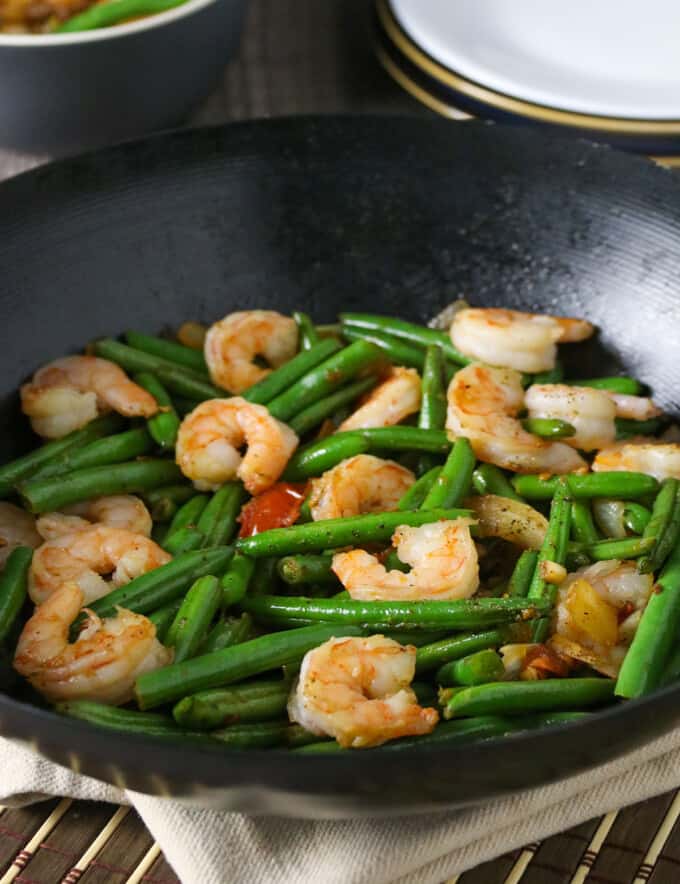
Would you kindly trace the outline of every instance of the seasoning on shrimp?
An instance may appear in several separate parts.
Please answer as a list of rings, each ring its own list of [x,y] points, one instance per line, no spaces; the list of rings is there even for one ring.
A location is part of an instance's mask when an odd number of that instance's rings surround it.
[[[478,459],[513,471],[525,473],[567,473],[586,468],[586,463],[577,452],[562,442],[544,440],[526,431],[516,416],[524,406],[525,401],[520,372],[510,369],[494,368],[478,363],[472,363],[456,373],[449,386],[447,394],[448,404],[446,427],[456,436],[467,436]]]
[[[316,734],[333,736],[342,747],[361,748],[377,746],[396,738],[431,733],[440,717],[435,709],[420,707],[410,684],[415,673],[416,647],[402,645],[380,634],[365,638],[333,638],[307,653],[303,660],[298,681],[292,692],[288,705],[289,718]]]
[[[288,426],[270,415],[266,407],[248,402],[240,397],[204,401],[185,417],[180,427],[176,444],[176,462],[184,474],[201,490],[212,490],[227,481],[240,477],[249,493],[256,495],[266,490],[277,481],[298,444],[298,437]],[[239,450],[246,445],[246,454],[242,455]]]
[[[113,410],[127,417],[150,417],[158,412],[158,406],[154,397],[141,387],[130,380],[119,366],[105,359],[91,356],[70,356],[51,362],[37,371],[30,382],[21,387],[22,410],[30,418],[32,427],[37,434],[47,438],[59,438],[85,425],[102,413]]]
[[[251,310],[231,313],[210,327],[205,338],[204,353],[213,383],[233,393],[239,393],[261,380],[274,368],[281,366],[296,354],[298,339],[297,323],[291,318],[270,310]],[[263,367],[255,362],[256,356],[264,359],[271,368]]]
[[[48,699],[54,702],[74,699],[93,700],[112,705],[122,704],[131,699],[135,680],[140,675],[168,664],[172,659],[172,651],[164,647],[156,638],[156,627],[144,616],[119,608],[116,617],[101,619],[91,612],[87,612],[87,622],[75,642],[69,643],[69,630],[84,603],[84,593],[75,583],[64,583],[45,603],[38,607],[25,625],[18,642],[13,667]]]
[[[442,600],[468,598],[475,593],[479,585],[478,552],[470,533],[470,526],[475,522],[467,517],[430,523],[418,527],[400,526],[391,539],[400,560],[412,568],[408,573],[397,570],[387,570],[377,557],[361,549],[337,553],[333,556],[332,569],[352,598],[360,600]]]
[[[65,534],[88,528],[95,522],[115,528],[122,528],[149,537],[153,526],[151,515],[143,501],[134,495],[114,495],[96,498],[66,507],[62,512],[43,513],[36,522],[37,531],[43,539],[50,540]]]
[[[372,455],[360,454],[342,461],[320,477],[312,480],[309,500],[312,517],[315,521],[334,518],[347,517],[373,512],[394,511],[400,499],[416,480],[411,471],[393,461],[379,458]]]
[[[411,368],[393,367],[387,378],[367,395],[358,409],[339,425],[338,431],[343,431],[395,425],[419,410],[421,401],[421,380],[417,371]]]

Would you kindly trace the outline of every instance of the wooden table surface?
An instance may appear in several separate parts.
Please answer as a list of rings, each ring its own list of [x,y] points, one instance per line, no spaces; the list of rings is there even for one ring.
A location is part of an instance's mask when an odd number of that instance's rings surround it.
[[[364,0],[252,0],[239,54],[227,67],[221,85],[189,123],[199,125],[256,117],[321,112],[390,113],[429,114],[398,88],[379,67],[372,52],[369,4]],[[98,803],[54,800],[20,810],[0,809],[0,884],[13,880],[21,884],[53,884],[57,882],[97,884],[130,882],[152,884],[175,884],[178,880],[134,811]],[[602,884],[675,884],[680,881],[680,796],[668,794],[589,822],[542,842],[514,852],[457,877],[458,884]],[[0,150],[0,180],[43,162],[49,157],[22,155]],[[238,882],[225,871],[225,882]]]

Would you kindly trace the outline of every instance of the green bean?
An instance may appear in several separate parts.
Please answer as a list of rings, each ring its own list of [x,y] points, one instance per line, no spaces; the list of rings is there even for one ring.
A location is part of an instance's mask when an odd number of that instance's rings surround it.
[[[56,704],[55,708],[58,713],[82,720],[94,725],[123,732],[145,735],[151,737],[187,741],[211,742],[211,736],[201,732],[192,732],[178,728],[170,717],[163,714],[142,712],[135,710],[118,708],[88,700],[73,700]]]
[[[524,429],[528,432],[541,438],[550,439],[557,439],[576,435],[576,428],[571,424],[563,420],[558,419],[538,418],[526,418],[520,422]]]
[[[255,569],[255,560],[237,551],[221,581],[223,592],[222,605],[224,609],[240,603],[247,591]]]
[[[527,549],[523,551],[517,560],[510,579],[507,592],[510,598],[522,598],[527,596],[538,562],[538,550]]]
[[[473,472],[472,477],[472,485],[479,495],[488,494],[492,494],[521,502],[524,502],[523,498],[515,491],[512,485],[503,472],[497,467],[493,465],[484,463],[479,465]]]
[[[652,546],[650,550],[638,563],[638,570],[642,573],[653,573],[660,568],[680,538],[680,482],[673,478],[667,478],[662,482],[660,490],[655,500],[650,520],[643,534],[643,538],[656,538],[656,542]]]
[[[114,362],[129,372],[141,372],[148,371],[156,375],[159,379],[171,392],[187,398],[200,401],[215,398],[224,398],[225,391],[211,384],[200,373],[120,343],[111,339],[103,339],[96,342],[94,348],[97,355]]]
[[[204,400],[199,400],[173,395],[172,400],[176,411],[180,417],[184,417],[196,408]]]
[[[285,583],[293,585],[316,583],[329,584],[338,584],[338,579],[331,569],[333,555],[324,555],[286,556],[278,561],[278,574]]]
[[[207,546],[205,537],[202,532],[192,526],[186,526],[166,535],[163,542],[163,548],[174,557],[190,551],[204,548]]]
[[[448,359],[460,365],[467,365],[470,361],[453,344],[449,336],[444,332],[398,319],[379,315],[359,313],[344,313],[339,315],[343,325],[343,329],[349,327],[388,334],[424,347],[432,345],[440,347]]]
[[[416,512],[404,511],[361,515],[353,517],[330,519],[282,528],[271,529],[254,536],[240,538],[237,542],[238,551],[253,557],[292,555],[298,553],[319,552],[345,546],[356,546],[364,543],[389,541],[397,527],[403,525],[418,526],[432,522],[470,515],[470,510],[453,509],[421,510]]]
[[[298,327],[300,351],[308,351],[313,346],[319,343],[320,339],[316,331],[314,324],[308,314],[300,311],[294,311],[292,316]]]
[[[252,628],[252,619],[249,614],[244,614],[237,618],[229,618],[219,621],[209,633],[200,649],[199,655],[207,654],[229,646],[239,644],[251,636]]]
[[[12,493],[15,485],[21,481],[31,476],[40,468],[60,458],[67,452],[72,451],[101,437],[117,432],[123,426],[123,420],[118,414],[109,414],[94,420],[81,429],[76,430],[61,438],[51,441],[12,461],[0,466],[0,497],[6,497]]]
[[[283,421],[288,420],[310,405],[329,395],[359,375],[365,373],[379,363],[382,357],[382,351],[368,341],[359,340],[342,349],[312,369],[268,403],[268,409],[273,416]]]
[[[143,16],[155,15],[180,5],[186,0],[105,0],[107,1],[71,17],[55,28],[54,33],[68,33],[94,30],[113,26],[127,20]]]
[[[601,539],[594,522],[589,500],[575,500],[572,502],[571,523],[571,529],[574,540],[580,543],[589,544],[596,543]]]
[[[680,541],[673,550],[656,582],[655,587],[644,610],[632,643],[625,656],[616,685],[616,695],[629,698],[639,697],[655,689],[660,682],[671,648],[676,640],[680,627]]]
[[[399,501],[397,508],[400,511],[416,510],[420,508],[439,476],[442,469],[442,466],[435,466],[419,478],[405,493]]]
[[[630,377],[622,376],[615,376],[590,379],[577,379],[567,382],[573,385],[600,389],[620,394],[639,395],[642,391],[642,385],[636,380]]]
[[[101,466],[128,461],[150,452],[154,449],[154,442],[146,428],[142,427],[105,437],[68,451],[59,457],[49,462],[34,472],[28,481],[35,482],[49,478],[62,476],[77,470]]]
[[[152,524],[151,535],[151,539],[160,546],[162,547],[167,535],[168,524],[156,521]]]
[[[165,486],[149,490],[144,493],[144,500],[154,521],[169,521],[174,517],[180,506],[189,500],[196,494],[192,485],[185,483]]]
[[[64,506],[94,497],[128,493],[138,493],[180,479],[182,474],[178,467],[172,461],[155,459],[121,463],[78,470],[65,475],[41,480],[30,480],[19,485],[19,492],[28,509],[34,513],[61,510]]]
[[[384,632],[385,637],[396,641],[404,646],[408,645],[412,645],[419,649],[433,644],[443,640],[448,636],[448,630],[428,631],[415,629],[413,630],[397,630],[392,632],[388,630]]]
[[[336,392],[312,404],[291,419],[289,424],[296,434],[301,437],[341,409],[353,402],[364,393],[376,385],[376,377],[369,376],[342,387]]]
[[[277,568],[278,562],[278,557],[263,557],[255,559],[255,568],[250,582],[248,591],[250,595],[259,595],[275,593],[278,588],[279,580]]]
[[[360,635],[362,631],[352,626],[336,624],[320,624],[266,635],[199,657],[143,674],[137,680],[135,691],[140,708],[147,709],[205,690],[224,686],[301,659],[306,652],[333,637],[352,636]]]
[[[300,524],[307,523],[314,520],[312,518],[310,500],[311,500],[310,496],[307,496],[301,505],[298,517],[295,524]]]
[[[422,371],[424,364],[425,354],[422,348],[408,343],[402,339],[386,334],[374,331],[355,329],[350,326],[343,326],[343,335],[349,342],[364,340],[369,342],[382,350],[389,361],[396,365],[407,366]]]
[[[649,435],[655,435],[666,424],[668,419],[663,416],[655,418],[651,418],[646,420],[635,420],[620,418],[615,418],[616,432],[616,440],[624,440],[631,437]]]
[[[116,615],[116,607],[122,607],[135,612],[145,614],[153,611],[179,598],[194,581],[207,574],[218,574],[223,572],[233,555],[233,549],[228,547],[214,549],[193,551],[177,557],[167,564],[159,567],[136,578],[92,603],[89,608],[102,618]]]
[[[545,580],[542,574],[542,563],[549,562],[564,565],[567,553],[571,518],[571,501],[569,489],[566,481],[562,481],[557,486],[551,506],[550,517],[548,527],[543,543],[539,552],[536,566],[527,595],[527,599],[548,599],[552,603],[556,593],[556,587]]]
[[[535,712],[557,710],[569,710],[584,706],[598,705],[610,699],[614,691],[614,681],[602,678],[564,678],[539,681],[494,682],[462,689],[454,693],[446,705],[444,718],[497,714],[514,715]]]
[[[131,347],[173,363],[186,367],[207,377],[209,373],[202,350],[198,350],[170,340],[133,331],[128,331],[125,335],[126,342]]]
[[[218,579],[210,574],[197,579],[187,593],[168,632],[166,640],[167,645],[174,647],[174,663],[180,663],[195,656],[204,640],[220,604],[221,598],[221,588]]]
[[[564,375],[564,370],[562,365],[557,359],[553,368],[542,372],[536,373],[533,377],[531,383],[536,385],[555,384],[562,382]]]
[[[584,552],[591,561],[605,561],[615,559],[627,560],[640,557],[651,550],[655,543],[655,538],[627,537],[622,539],[610,540],[601,540],[591,544],[570,544],[569,549],[570,553]]]
[[[276,718],[285,712],[290,689],[290,682],[279,680],[245,682],[234,686],[205,691],[183,698],[173,707],[173,716],[178,725],[199,730],[209,730],[240,722],[264,721]]]
[[[242,504],[245,498],[245,492],[240,482],[227,482],[213,495],[197,521],[197,529],[205,535],[207,547],[224,545],[232,539],[237,527],[237,518],[240,512]]]
[[[391,548],[385,557],[384,562],[384,566],[388,571],[395,570],[405,573],[410,573],[411,567],[400,559],[396,550]]]
[[[651,518],[651,511],[641,504],[633,502],[627,502],[624,507],[624,525],[629,532],[643,536]]]
[[[158,379],[152,374],[148,372],[141,372],[134,376],[135,382],[153,396],[159,407],[159,413],[153,416],[147,420],[147,427],[150,435],[162,449],[174,449],[180,424],[180,420],[175,410],[170,396]]]
[[[452,444],[445,431],[429,430],[406,426],[393,426],[340,432],[306,446],[295,453],[289,462],[283,477],[291,481],[300,481],[311,477],[320,475],[345,459],[363,453],[388,450],[399,451],[421,451],[447,455]]]
[[[153,612],[147,615],[156,628],[156,638],[162,643],[164,643],[168,630],[173,622],[181,605],[181,600],[176,600],[159,608]]]
[[[534,603],[521,599],[475,598],[450,601],[400,602],[366,602],[349,599],[311,599],[303,597],[261,595],[254,597],[247,596],[242,601],[242,607],[255,618],[281,624],[304,622],[327,622],[337,626],[354,625],[374,629],[400,630],[405,629],[430,629],[470,630],[530,618],[549,611],[549,605],[543,600]]]
[[[462,436],[457,438],[444,465],[422,504],[420,509],[427,510],[433,510],[439,508],[449,508],[459,506],[470,491],[473,471],[476,463],[476,458],[468,439]]]
[[[183,504],[177,511],[170,524],[166,538],[167,539],[175,532],[188,527],[196,527],[199,519],[208,504],[209,497],[205,494],[197,494],[194,492],[192,497]]]
[[[453,660],[457,660],[477,651],[498,647],[506,643],[528,641],[531,636],[531,629],[530,624],[516,624],[502,625],[487,631],[452,636],[426,644],[418,648],[416,659],[416,674],[419,675],[437,668]]]
[[[598,498],[602,497],[626,500],[634,500],[656,492],[658,488],[658,482],[653,477],[643,473],[623,471],[610,471],[585,474],[569,474],[567,477],[571,494],[576,499]],[[556,476],[546,480],[536,475],[521,475],[514,478],[512,482],[516,492],[522,496],[531,500],[549,500],[554,496],[560,477]]]
[[[437,346],[428,346],[426,350],[422,378],[422,399],[418,425],[424,429],[445,429],[447,402],[444,381],[444,360],[442,350]]]
[[[212,732],[210,736],[222,742],[230,749],[244,750],[269,748],[275,746],[285,744],[287,740],[287,733],[291,727],[285,719],[276,721],[254,722],[243,724],[238,724]]]
[[[246,400],[257,404],[267,404],[287,390],[300,379],[342,348],[336,340],[324,340],[309,349],[299,353],[289,361],[277,369],[273,371],[242,394]]]
[[[438,684],[445,685],[459,685],[472,686],[497,681],[504,676],[504,667],[500,655],[493,649],[484,649],[457,660],[444,664],[438,671],[435,678]]]
[[[27,547],[19,546],[12,550],[5,563],[4,569],[0,575],[0,645],[5,640],[16,622],[27,595],[28,571],[32,560],[33,550]]]

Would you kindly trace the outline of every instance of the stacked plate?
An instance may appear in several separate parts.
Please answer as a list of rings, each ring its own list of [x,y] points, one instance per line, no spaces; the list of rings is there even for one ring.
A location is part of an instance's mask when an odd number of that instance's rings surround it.
[[[382,64],[399,84],[438,113],[458,118],[468,115],[570,129],[598,141],[680,162],[680,4],[675,0],[573,0],[566,4],[529,0],[376,0],[377,51]]]

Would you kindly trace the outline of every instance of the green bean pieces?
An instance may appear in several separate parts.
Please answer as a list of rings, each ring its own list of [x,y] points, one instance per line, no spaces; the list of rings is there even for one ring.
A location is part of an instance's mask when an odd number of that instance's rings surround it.
[[[166,645],[175,647],[174,662],[179,663],[194,656],[204,640],[221,601],[222,592],[218,579],[210,574],[198,579],[190,588],[166,636]]]
[[[426,349],[422,378],[422,399],[418,425],[424,429],[445,429],[447,402],[444,380],[444,361],[441,348],[437,346],[430,346]]]
[[[238,644],[248,639],[252,631],[252,619],[249,614],[244,613],[240,617],[221,620],[215,625],[206,638],[199,651],[200,655],[208,654],[226,647]]]
[[[632,378],[624,376],[616,376],[612,377],[604,377],[592,379],[578,379],[571,382],[575,386],[589,387],[608,391],[620,394],[635,395],[639,395],[642,391],[642,385],[636,380]]]
[[[655,587],[644,610],[632,643],[625,656],[616,685],[616,694],[621,697],[632,698],[647,694],[659,685],[672,647],[677,638],[680,627],[680,541],[673,550],[656,582]]]
[[[504,667],[500,655],[492,649],[484,649],[457,660],[451,661],[440,668],[436,675],[436,682],[441,685],[462,685],[469,686],[483,684],[500,680],[504,674]]]
[[[377,379],[373,376],[369,376],[342,387],[336,392],[314,403],[296,415],[289,421],[289,425],[297,435],[301,437],[346,406],[353,402],[359,397],[375,386]]]
[[[292,316],[298,326],[300,346],[301,351],[307,351],[320,341],[319,336],[309,315],[303,312],[295,311]]]
[[[245,391],[242,395],[246,400],[257,404],[267,404],[280,394],[286,391],[297,381],[342,348],[336,340],[329,339],[316,344],[309,349],[299,353],[292,359],[277,369],[272,371],[261,380]]]
[[[205,547],[211,547],[224,545],[232,539],[237,527],[237,519],[246,496],[242,484],[238,482],[230,482],[224,484],[213,496],[204,509],[197,522],[197,529],[205,536]]]
[[[638,562],[638,570],[642,573],[651,573],[658,570],[680,538],[680,482],[673,478],[667,478],[663,482],[654,503],[650,520],[643,533],[643,538],[656,538],[651,550]]]
[[[161,449],[170,450],[174,448],[180,425],[180,420],[175,410],[170,396],[161,383],[154,375],[148,372],[141,372],[134,376],[135,381],[154,397],[159,407],[159,413],[153,416],[147,420],[148,431]]]
[[[502,470],[493,465],[484,463],[479,465],[473,472],[472,477],[472,483],[475,490],[479,495],[488,494],[492,494],[521,502],[524,502],[522,497],[517,493],[510,482],[506,477]]]
[[[161,546],[174,557],[193,550],[197,550],[202,548],[206,545],[204,535],[197,528],[190,526],[186,526],[166,535]]]
[[[177,614],[181,605],[181,600],[178,599],[159,608],[152,613],[148,614],[148,619],[156,626],[156,638],[164,644],[167,633]]]
[[[293,585],[323,583],[334,584],[338,583],[338,579],[331,569],[333,555],[299,555],[282,557],[278,562],[278,574],[285,583]]]
[[[128,461],[151,452],[154,448],[154,441],[146,428],[142,427],[101,438],[76,448],[70,449],[62,455],[47,463],[34,472],[30,478],[31,482],[64,475],[78,470]]]
[[[224,609],[240,603],[247,591],[255,570],[256,560],[239,552],[236,552],[221,582],[223,592],[222,605]]]
[[[635,500],[657,492],[659,482],[653,477],[644,473],[623,471],[610,471],[585,474],[569,474],[567,477],[572,497],[576,499],[599,498],[610,498],[626,500]],[[549,500],[555,496],[560,477],[544,479],[536,475],[521,475],[514,478],[512,482],[516,492],[522,496],[531,500]]]
[[[319,552],[345,546],[353,546],[374,542],[385,542],[390,540],[395,530],[401,525],[418,526],[432,522],[471,515],[469,510],[453,509],[438,509],[429,511],[420,510],[416,512],[404,511],[360,515],[354,517],[330,519],[282,528],[271,529],[254,536],[240,538],[237,542],[237,547],[240,552],[253,557],[292,555],[298,553]]]
[[[571,531],[575,541],[586,544],[596,543],[600,540],[600,536],[595,525],[590,504],[587,500],[575,500],[572,502],[571,519]]]
[[[416,510],[420,508],[435,483],[441,472],[442,467],[436,466],[431,469],[419,478],[405,493],[399,501],[397,508],[399,511]]]
[[[208,368],[202,351],[186,346],[175,341],[133,331],[128,331],[125,335],[126,342],[131,347],[167,361],[176,363],[208,377]]]
[[[538,556],[536,567],[527,596],[531,600],[547,598],[552,602],[556,593],[556,587],[546,581],[543,571],[543,563],[551,562],[560,565],[564,565],[567,553],[571,518],[571,501],[569,489],[566,481],[562,480],[558,485],[552,502],[548,529]]]
[[[439,508],[447,508],[459,506],[470,491],[472,480],[472,474],[476,463],[476,459],[468,439],[464,437],[459,437],[450,452],[446,462],[427,495],[421,506],[423,510],[433,510]]]
[[[624,525],[627,530],[634,534],[643,535],[648,525],[651,518],[651,511],[641,504],[633,502],[629,502],[624,505],[623,517]]]
[[[5,641],[16,621],[27,595],[28,571],[32,560],[33,550],[27,547],[20,546],[12,550],[5,563],[4,569],[0,575],[0,645]]]
[[[538,681],[495,682],[471,687],[467,687],[455,692],[448,701],[444,713],[444,718],[499,714],[510,715],[557,710],[567,710],[602,704],[612,697],[614,690],[614,681],[603,678],[563,678]]]
[[[347,326],[343,328],[343,335],[350,341],[357,341],[364,340],[369,342],[382,350],[387,358],[394,364],[415,368],[419,371],[423,369],[425,357],[424,351],[420,347],[414,346],[405,341],[390,335],[375,331],[361,330]]]
[[[195,494],[177,510],[170,524],[166,540],[170,538],[174,532],[187,527],[196,527],[199,519],[208,504],[209,498],[206,494]]]
[[[480,632],[452,636],[422,645],[418,648],[416,659],[416,675],[436,669],[452,660],[456,660],[481,650],[498,647],[509,642],[517,642],[528,641],[531,636],[531,623],[515,623]]]
[[[195,495],[193,485],[178,483],[148,490],[144,494],[144,500],[154,521],[164,522],[169,521],[174,517],[181,506]]]
[[[528,432],[541,438],[550,439],[556,439],[569,437],[575,435],[576,431],[575,427],[571,424],[563,420],[542,418],[527,418],[521,421],[523,428]]]
[[[470,361],[453,344],[449,336],[444,332],[395,318],[372,314],[356,313],[344,313],[339,315],[343,325],[343,329],[352,328],[387,334],[424,347],[432,345],[440,347],[448,359],[460,365],[467,365]]]
[[[235,686],[204,691],[182,699],[174,706],[173,717],[180,726],[201,730],[209,730],[240,722],[264,721],[276,718],[285,712],[291,684],[283,679],[274,680],[245,682]]]
[[[508,595],[512,598],[522,598],[527,596],[536,570],[538,559],[538,550],[527,549],[522,552],[518,559],[511,575],[508,587]]]
[[[61,24],[55,29],[55,33],[68,33],[93,30],[113,26],[127,20],[143,16],[154,15],[174,8],[182,4],[186,0],[107,0],[105,2],[89,8],[83,12],[70,18]]]

